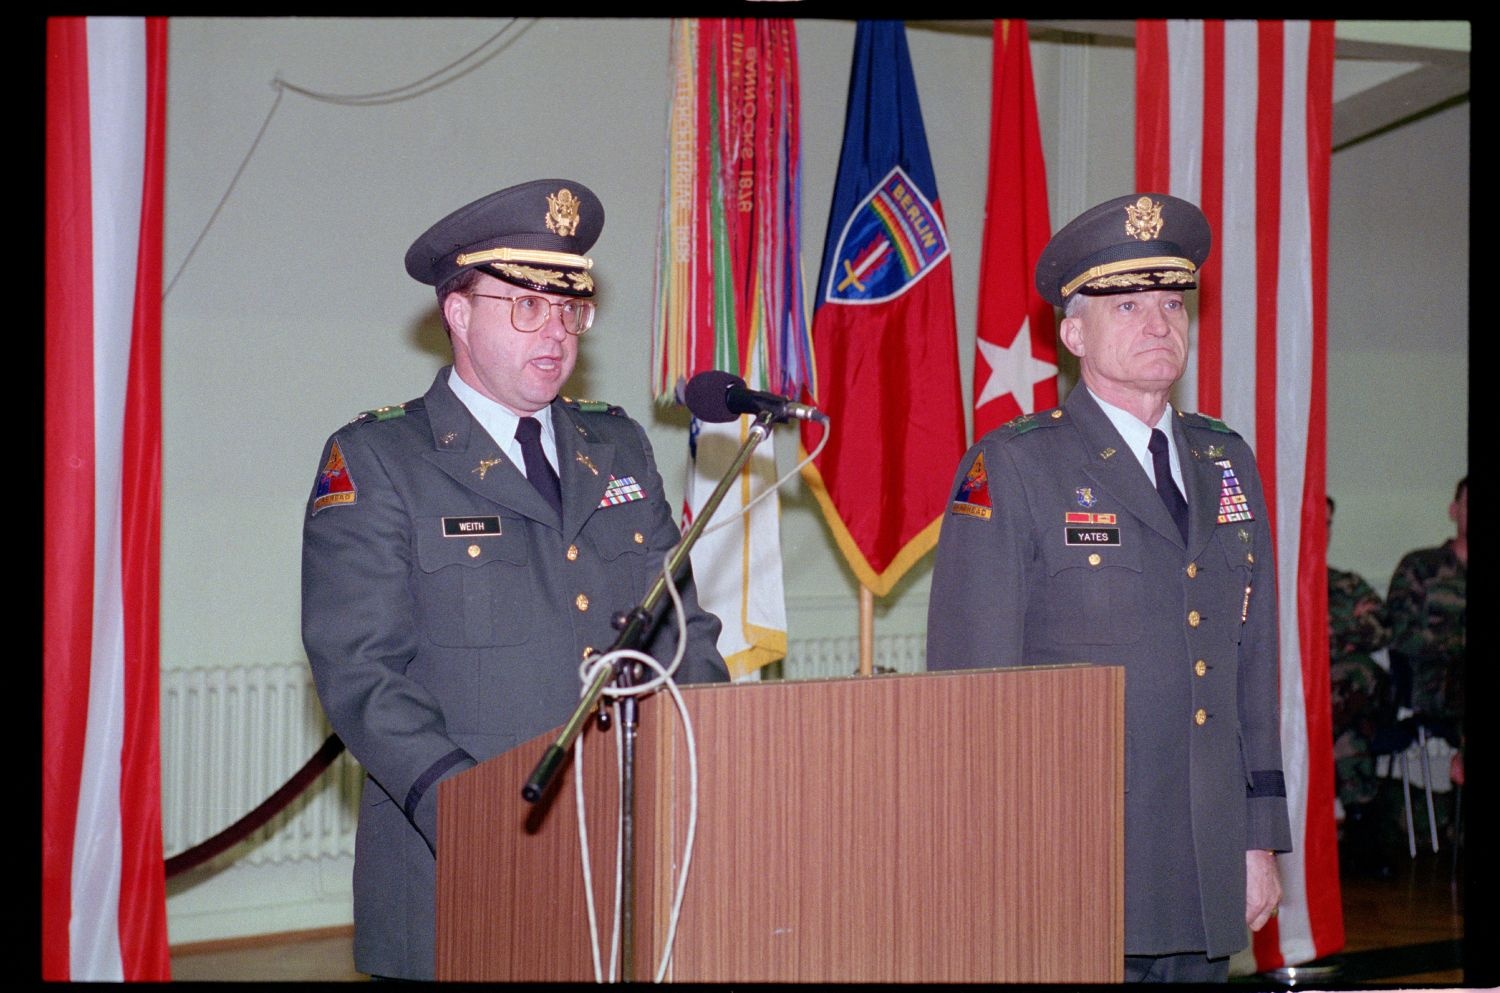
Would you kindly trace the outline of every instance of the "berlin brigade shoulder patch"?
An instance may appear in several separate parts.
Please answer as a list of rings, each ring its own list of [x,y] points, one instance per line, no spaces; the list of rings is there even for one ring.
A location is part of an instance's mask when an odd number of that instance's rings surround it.
[[[990,519],[992,512],[992,505],[984,462],[984,454],[980,451],[959,485],[950,509],[953,513],[976,517],[982,519]]]
[[[357,500],[357,489],[352,479],[337,441],[333,441],[330,446],[329,456],[316,482],[312,513],[315,514],[326,507],[344,504],[354,504]]]

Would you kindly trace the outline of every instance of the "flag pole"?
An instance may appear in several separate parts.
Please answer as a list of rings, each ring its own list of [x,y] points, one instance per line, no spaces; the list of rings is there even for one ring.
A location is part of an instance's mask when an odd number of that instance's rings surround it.
[[[859,606],[859,676],[869,676],[873,674],[873,609],[874,593],[868,586],[861,584]]]

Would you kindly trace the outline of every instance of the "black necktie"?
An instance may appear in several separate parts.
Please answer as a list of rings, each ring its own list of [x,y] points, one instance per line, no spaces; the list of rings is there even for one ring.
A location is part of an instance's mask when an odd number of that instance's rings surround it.
[[[1157,490],[1178,528],[1185,544],[1188,538],[1188,509],[1185,499],[1175,484],[1171,472],[1167,438],[1160,429],[1153,429],[1148,447],[1152,455],[1156,486]]]
[[[521,445],[527,477],[540,494],[561,517],[562,506],[558,476],[547,459],[540,443],[541,424],[534,417],[524,417],[519,420],[515,436]]]

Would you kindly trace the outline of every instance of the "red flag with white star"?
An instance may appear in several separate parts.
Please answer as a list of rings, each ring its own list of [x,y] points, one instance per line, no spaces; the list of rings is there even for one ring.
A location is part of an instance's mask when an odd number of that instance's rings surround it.
[[[1025,20],[996,20],[994,31],[990,161],[981,270],[973,391],[974,402],[973,431],[975,438],[1023,413],[1054,406],[1058,403],[1057,352],[1053,308],[1037,294],[1033,279],[1036,263],[1051,235],[1044,161],[1036,108]]]

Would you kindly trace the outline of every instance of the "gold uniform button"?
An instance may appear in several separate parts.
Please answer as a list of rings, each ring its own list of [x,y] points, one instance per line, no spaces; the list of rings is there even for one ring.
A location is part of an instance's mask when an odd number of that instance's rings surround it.
[[[571,544],[566,551],[566,557],[568,561],[574,561],[578,558],[579,552],[576,544]]]
[[[583,649],[582,658],[586,661],[594,652],[593,646],[587,646]]]
[[[1206,711],[1200,707],[1194,714],[1193,718],[1196,725],[1201,726],[1206,723],[1207,717]]]
[[[1058,410],[1054,410],[1050,416],[1054,419],[1059,419],[1063,417],[1063,413],[1059,408]]]
[[[1247,563],[1253,564],[1255,560],[1253,553],[1247,553]]]
[[[575,602],[576,606],[579,611],[586,611],[589,607],[589,598],[584,594],[580,593],[576,598]]]
[[[1196,577],[1198,570],[1196,562],[1192,562],[1186,568],[1186,574],[1190,579]]]
[[[467,554],[472,558],[477,558],[481,553],[481,549],[479,545],[475,544],[470,544],[467,549]]]
[[[1101,562],[1101,556],[1097,553],[1091,553],[1088,558],[1088,561],[1091,566],[1098,566]]]
[[[1195,610],[1190,610],[1187,616],[1187,621],[1190,626],[1195,628],[1199,626],[1201,622],[1201,616],[1199,612]]]
[[[633,536],[634,542],[638,544],[644,544],[645,538],[641,532],[635,532]]]
[[[1201,677],[1205,675],[1207,667],[1205,661],[1199,658],[1194,665],[1194,671],[1197,676]]]

